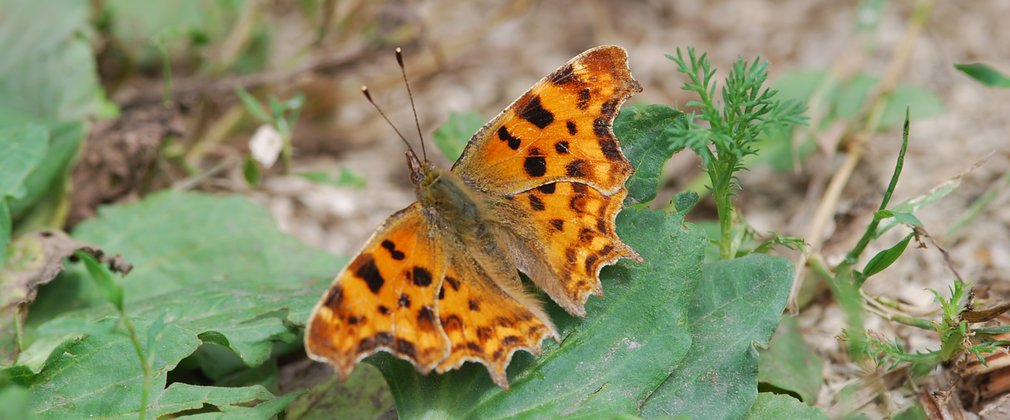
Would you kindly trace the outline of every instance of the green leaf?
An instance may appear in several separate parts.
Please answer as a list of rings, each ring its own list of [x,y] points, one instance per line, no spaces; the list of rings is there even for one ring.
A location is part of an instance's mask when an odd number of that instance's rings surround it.
[[[809,420],[827,420],[828,416],[824,411],[818,408],[808,406],[797,400],[789,396],[762,392],[757,397],[745,418],[749,420],[776,419]]]
[[[31,122],[47,123],[57,121],[80,120],[100,113],[104,99],[97,77],[90,36],[93,32],[89,24],[89,3],[72,0],[53,2],[40,2],[32,0],[1,0],[0,13],[4,18],[4,24],[0,26],[0,51],[5,52],[0,67],[0,124]]]
[[[0,170],[0,202],[11,196],[17,198],[25,193],[23,184],[26,179],[45,157],[48,147],[48,133],[43,126],[30,124],[0,127]]]
[[[10,244],[12,229],[12,224],[11,215],[5,199],[0,198],[0,271],[4,268],[7,258],[8,252],[8,248]]]
[[[379,370],[367,363],[358,366],[346,381],[342,381],[335,375],[313,387],[297,397],[287,408],[285,418],[289,420],[299,420],[332,419],[335,412],[346,418],[378,418],[393,406],[393,400]]]
[[[269,213],[247,199],[239,196],[221,196],[179,191],[167,191],[151,195],[138,202],[126,205],[100,208],[98,217],[78,225],[73,236],[81,241],[98,245],[109,254],[120,254],[135,267],[127,279],[116,279],[124,289],[127,306],[131,302],[174,291],[198,290],[211,285],[241,284],[251,292],[303,285],[307,280],[328,282],[341,267],[340,259],[305,245],[277,230]],[[32,308],[30,322],[37,322],[69,309],[103,304],[104,298],[77,266],[59,278],[60,287],[50,293],[41,294]]]
[[[694,418],[739,418],[745,415],[757,395],[757,369],[758,357],[755,345],[766,346],[782,315],[792,282],[793,266],[787,259],[761,254],[752,254],[745,257],[705,264],[704,277],[693,297],[690,310],[691,348],[687,356],[676,365],[667,380],[643,404],[641,414],[646,417],[686,414]]]
[[[643,256],[645,264],[624,262],[604,269],[601,275],[606,298],[588,300],[586,317],[582,321],[566,315],[554,305],[550,311],[561,336],[561,343],[546,342],[543,354],[535,358],[523,352],[517,353],[509,368],[510,390],[504,391],[493,385],[483,366],[469,363],[460,370],[441,375],[419,376],[411,364],[387,356],[372,359],[385,374],[396,402],[398,415],[403,418],[414,418],[434,413],[451,418],[476,417],[480,418],[586,416],[636,413],[641,402],[666,380],[668,369],[684,357],[691,343],[687,327],[687,309],[694,287],[700,279],[704,236],[689,226],[685,227],[681,216],[636,207],[625,209],[617,218],[619,236]]]
[[[155,42],[161,42],[170,56],[191,55],[199,51],[200,47],[224,38],[230,32],[241,8],[247,3],[242,0],[164,2],[138,2],[130,0],[108,0],[102,2],[102,13],[111,34],[125,53],[139,62],[141,67],[157,65],[160,61]]]
[[[258,185],[261,179],[261,173],[259,163],[251,156],[246,156],[244,160],[243,169],[243,176],[247,183],[253,186]]]
[[[263,124],[273,124],[273,118],[265,112],[260,102],[257,100],[242,87],[237,85],[234,90],[238,97],[239,97],[245,108],[251,115]]]
[[[887,98],[883,113],[877,127],[878,131],[901,127],[905,119],[906,108],[908,110],[910,119],[918,120],[943,114],[946,110],[941,99],[937,95],[930,91],[920,87],[908,85],[898,85]]]
[[[32,420],[38,418],[31,410],[28,402],[30,397],[29,391],[22,387],[14,385],[0,388],[0,418],[7,419],[17,419]]]
[[[878,253],[867,262],[862,271],[862,282],[870,277],[884,270],[896,261],[902,254],[906,248],[910,240],[914,237],[914,233],[909,233],[903,239],[893,246]]]
[[[84,252],[76,251],[74,255],[78,258],[82,260],[91,277],[106,296],[107,300],[119,311],[123,311],[123,291],[121,287],[115,283],[110,272],[105,269],[101,264],[90,255]]]
[[[271,393],[261,386],[254,386],[233,388],[198,386],[181,383],[173,383],[165,392],[159,404],[159,410],[155,415],[160,416],[176,413],[187,410],[200,409],[205,404],[212,406],[221,412],[210,412],[187,416],[185,418],[260,418],[265,419],[272,418],[285,408],[299,393],[295,392],[284,396],[275,398]],[[260,402],[252,407],[247,404]],[[198,407],[194,404],[203,402]]]
[[[275,341],[298,341],[297,324],[302,324],[328,282],[303,280],[305,287],[264,289],[257,290],[244,283],[222,284],[207,280],[204,287],[185,291],[178,291],[126,304],[126,311],[141,336],[149,336],[151,328],[160,329],[151,352],[153,375],[149,411],[159,416],[202,407],[206,403],[228,412],[222,405],[250,403],[254,400],[272,400],[272,396],[263,387],[229,388],[201,387],[177,383],[165,389],[168,372],[176,369],[182,359],[194,353],[207,336],[212,336],[237,354],[247,366],[258,366],[269,358]],[[68,313],[37,327],[35,334],[38,338],[24,353],[31,354],[37,345],[48,351],[48,356],[37,374],[24,374],[24,368],[30,367],[18,360],[21,370],[20,381],[31,389],[33,411],[46,417],[76,417],[85,415],[117,418],[138,417],[143,370],[128,336],[124,332],[116,314],[111,308],[105,306]],[[57,346],[49,347],[53,340],[61,340]],[[81,331],[68,337],[66,331]]]
[[[667,133],[677,120],[684,117],[684,113],[662,105],[649,105],[645,106],[625,107],[614,121],[613,130],[620,141],[625,154],[635,168],[635,172],[625,183],[630,198],[638,202],[648,202],[655,198],[659,187],[659,179],[663,166],[677,150],[671,148],[674,139]]]
[[[816,400],[823,378],[823,359],[805,343],[797,321],[795,317],[785,316],[778,328],[770,343],[768,349],[760,352],[758,379],[759,384],[765,384],[774,389],[795,393],[804,402],[812,405]]]
[[[313,171],[300,173],[296,174],[315,183],[341,188],[348,187],[357,188],[361,188],[365,186],[365,178],[356,174],[348,169],[342,167],[338,176],[334,177],[329,172],[321,171]]]
[[[986,86],[991,87],[1010,88],[1010,78],[988,65],[981,63],[975,63],[971,64],[955,64],[954,67],[958,70]]]
[[[470,137],[480,129],[484,123],[484,119],[478,114],[474,112],[460,113],[452,112],[449,116],[447,121],[436,129],[433,135],[433,139],[436,146],[446,158],[453,160],[457,159],[462,153]]]
[[[77,154],[85,135],[83,123],[78,122],[48,124],[50,135],[48,142],[48,150],[44,158],[23,181],[24,194],[8,202],[12,216],[16,220],[27,213],[33,213],[29,216],[35,219],[35,228],[52,227],[56,224],[61,224],[62,220],[53,220],[53,214],[60,210],[51,208],[41,209],[33,206],[47,198],[53,198],[52,202],[58,203],[63,200],[64,188],[69,171],[70,164]]]

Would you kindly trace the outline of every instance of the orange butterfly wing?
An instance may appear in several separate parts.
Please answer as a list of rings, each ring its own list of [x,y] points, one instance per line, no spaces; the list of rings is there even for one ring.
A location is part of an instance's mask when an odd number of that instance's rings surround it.
[[[637,253],[619,239],[616,233],[615,218],[627,193],[623,188],[608,196],[595,189],[580,183],[559,182],[541,186],[516,195],[512,202],[523,210],[514,210],[528,215],[529,223],[519,223],[513,231],[514,237],[513,249],[518,251],[517,265],[556,302],[569,313],[578,316],[585,316],[584,304],[590,294],[602,296],[603,291],[598,272],[603,266],[615,263],[619,258],[629,258],[641,261]]]
[[[346,378],[358,361],[382,349],[414,363],[421,372],[429,372],[448,355],[449,345],[438,319],[437,295],[445,272],[445,253],[441,252],[436,235],[429,226],[417,202],[389,218],[372,237],[356,257],[336,278],[333,284],[315,308],[308,322],[305,341],[307,353],[313,359],[331,363],[342,378]]]
[[[611,129],[611,125],[622,103],[633,94],[641,91],[641,86],[631,77],[625,50],[615,46],[603,46],[586,51],[540,81],[521,97],[488,123],[471,138],[461,157],[453,167],[453,171],[470,184],[486,192],[506,195],[518,193],[550,182],[569,181],[585,183],[609,195],[620,189],[634,168],[625,157]]]

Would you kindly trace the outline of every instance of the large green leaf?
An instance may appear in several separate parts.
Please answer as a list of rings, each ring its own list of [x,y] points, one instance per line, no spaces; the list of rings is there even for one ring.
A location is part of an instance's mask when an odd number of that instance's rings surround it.
[[[629,198],[639,202],[648,202],[655,198],[659,185],[659,179],[663,165],[676,152],[671,145],[673,140],[667,133],[670,126],[678,119],[683,117],[684,113],[662,105],[649,105],[638,107],[630,107],[623,109],[614,122],[613,130],[622,144],[624,152],[635,168],[636,172],[625,184],[629,192]]]
[[[402,418],[414,418],[434,414],[456,418],[467,417],[494,418],[518,416],[547,417],[617,413],[636,413],[642,401],[666,379],[670,367],[683,358],[692,341],[686,327],[688,302],[701,275],[702,254],[706,239],[698,230],[683,226],[683,217],[635,207],[624,210],[618,218],[618,232],[622,239],[639,252],[646,262],[642,264],[624,262],[601,271],[606,297],[588,301],[586,318],[581,321],[565,315],[555,306],[551,313],[560,331],[561,343],[547,342],[542,356],[534,357],[519,352],[509,368],[510,390],[504,391],[492,384],[483,366],[470,363],[461,370],[442,375],[419,376],[411,365],[389,357],[373,358],[386,375]]]
[[[100,209],[99,216],[78,226],[74,232],[75,239],[97,245],[109,253],[120,254],[136,267],[129,276],[121,281],[128,302],[180,290],[199,290],[209,285],[245,287],[251,292],[303,285],[309,279],[326,283],[341,267],[341,262],[324,252],[307,246],[277,230],[269,213],[245,198],[237,196],[216,196],[204,194],[168,191],[152,195],[137,203]],[[32,310],[49,315],[69,308],[89,306],[105,302],[102,296],[79,270],[71,270],[60,282],[58,289],[41,295]],[[306,319],[311,305],[304,309]]]
[[[48,124],[49,132],[47,151],[44,159],[36,165],[23,181],[23,194],[9,201],[10,209],[13,217],[17,219],[23,216],[30,219],[34,219],[35,228],[52,227],[52,214],[59,209],[40,209],[34,206],[48,197],[52,197],[54,202],[58,202],[63,194],[70,164],[77,154],[84,137],[84,123],[77,121]]]
[[[4,51],[0,64],[0,124],[29,121],[42,122],[77,120],[99,113],[104,96],[98,81],[90,42],[89,3],[75,0],[52,1],[18,0],[0,0],[0,51]]]
[[[797,400],[789,396],[770,393],[760,393],[757,397],[746,416],[746,420],[761,420],[765,419],[774,420],[782,419],[801,420],[827,420],[828,416],[824,411],[818,408],[808,406]]]
[[[166,389],[167,374],[203,343],[210,342],[224,345],[236,352],[248,365],[254,366],[266,360],[275,341],[295,341],[298,336],[295,324],[304,321],[291,309],[309,306],[318,298],[320,287],[251,292],[245,288],[223,288],[211,286],[203,289],[154,297],[128,305],[127,309],[140,337],[146,336],[150,327],[160,318],[164,323],[151,348],[144,350],[154,356],[151,363],[153,372],[148,411],[160,415],[201,408],[205,403],[217,406],[255,400],[268,400],[274,397],[261,387],[248,387],[243,393],[229,388],[193,387],[177,383]],[[15,367],[17,382],[31,388],[33,411],[44,417],[62,418],[86,415],[110,418],[134,418],[138,415],[143,385],[143,371],[134,347],[112,308],[93,308],[67,314],[42,325],[34,333],[40,338],[32,346],[48,346],[60,339],[36,374],[26,371],[36,367],[24,365]]]
[[[692,345],[687,357],[678,364],[666,382],[651,395],[642,408],[642,414],[647,417],[686,414],[694,418],[739,418],[746,414],[757,395],[757,368],[758,357],[755,345],[766,346],[782,315],[791,284],[793,268],[790,262],[783,258],[759,254],[752,254],[742,258],[705,264],[704,278],[697,288],[690,307],[690,327],[692,335]]]
[[[105,208],[97,218],[81,226],[76,235],[111,252],[120,252],[137,267],[121,283],[126,292],[125,312],[137,329],[137,337],[154,337],[143,350],[151,356],[152,375],[148,413],[163,415],[213,406],[227,415],[269,417],[285,407],[295,396],[276,398],[261,386],[222,388],[176,383],[166,389],[167,374],[204,345],[216,345],[233,351],[245,366],[259,366],[269,359],[276,342],[298,342],[300,326],[340,265],[339,259],[308,247],[278,232],[267,213],[244,198],[167,191],[131,205]],[[136,418],[139,413],[144,374],[135,348],[115,310],[106,303],[71,312],[52,310],[64,298],[90,290],[88,304],[101,302],[86,271],[74,266],[52,284],[48,310],[35,304],[31,309],[37,327],[30,328],[31,343],[5,375],[31,390],[31,410],[49,419],[87,415],[110,418]]]
[[[0,201],[9,196],[17,197],[24,194],[23,184],[25,180],[46,155],[48,147],[48,134],[44,127],[33,124],[0,126]]]
[[[798,323],[794,317],[784,317],[770,344],[768,349],[760,353],[758,378],[759,382],[775,389],[795,393],[804,402],[812,404],[816,401],[817,395],[823,380],[823,359],[804,342]]]

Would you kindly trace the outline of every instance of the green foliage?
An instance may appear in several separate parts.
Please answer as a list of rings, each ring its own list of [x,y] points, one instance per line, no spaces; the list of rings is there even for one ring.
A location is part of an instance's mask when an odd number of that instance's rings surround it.
[[[484,119],[477,112],[459,113],[452,112],[449,116],[446,122],[436,129],[433,135],[433,140],[436,146],[447,159],[452,160],[456,160],[462,153],[471,136],[479,130],[484,123]]]
[[[824,411],[806,405],[789,396],[761,392],[758,396],[746,416],[746,420],[777,419],[812,420],[827,420],[828,416]]]
[[[687,76],[689,80],[682,89],[695,93],[699,99],[687,102],[685,106],[700,109],[700,114],[677,120],[670,130],[670,135],[677,140],[670,149],[690,148],[701,158],[708,176],[720,223],[719,256],[726,260],[736,255],[732,236],[735,214],[731,198],[737,189],[735,173],[744,168],[743,158],[757,153],[756,142],[759,136],[769,131],[787,131],[790,127],[804,123],[803,108],[798,102],[775,100],[777,91],[762,87],[767,77],[767,63],[756,59],[749,63],[741,59],[737,60],[726,79],[719,98],[723,102],[717,105],[715,74],[705,53],[697,57],[693,48],[688,48],[686,60],[679,48],[675,56],[667,55],[677,66],[677,71]],[[704,121],[708,126],[700,124],[697,120]]]
[[[283,101],[274,95],[268,95],[266,105],[262,104],[242,87],[236,87],[235,92],[242,102],[247,111],[262,124],[272,127],[281,136],[282,144],[280,152],[281,161],[285,171],[290,170],[293,150],[292,145],[292,131],[304,102],[304,97],[301,93],[295,94],[292,98]],[[252,185],[258,183],[260,174],[258,165],[255,169],[249,167],[256,163],[247,159],[247,164],[243,174]],[[274,162],[275,154],[271,159],[270,163]]]
[[[245,199],[173,192],[158,194],[132,205],[105,209],[98,218],[81,225],[74,235],[113,252],[120,252],[137,267],[124,282],[112,281],[105,270],[82,256],[89,270],[74,268],[63,274],[32,308],[31,342],[15,364],[3,370],[5,376],[31,391],[30,410],[46,418],[87,415],[115,418],[135,418],[145,409],[150,415],[160,416],[212,406],[224,413],[268,418],[283,409],[298,393],[277,397],[259,384],[227,388],[175,382],[166,388],[168,373],[177,372],[202,345],[218,345],[234,353],[247,369],[267,363],[277,342],[298,342],[299,328],[340,264],[338,260],[300,244],[276,231],[269,215]],[[78,299],[76,311],[53,310],[68,294],[83,293],[94,279],[104,284],[105,290],[122,290],[122,295],[113,294],[113,303],[123,296],[122,311],[102,304],[101,292],[88,293],[97,299]],[[151,370],[150,387],[144,386],[144,366],[137,358],[147,359]],[[151,390],[146,408],[140,403],[145,387]]]
[[[1010,78],[988,65],[981,63],[975,63],[971,64],[955,64],[954,67],[958,70],[984,85],[989,87],[1010,88]]]
[[[648,105],[624,108],[614,123],[613,128],[615,134],[625,146],[624,151],[626,156],[636,169],[635,175],[624,184],[628,190],[628,202],[647,202],[653,200],[659,188],[659,181],[663,164],[675,153],[682,148],[676,145],[677,139],[669,132],[672,125],[684,118],[684,113],[662,105]]]
[[[327,172],[319,171],[315,171],[305,172],[297,174],[302,177],[316,183],[340,188],[341,187],[364,188],[366,179],[346,168],[341,168],[338,175],[334,176]]]
[[[786,392],[797,395],[801,401],[811,405],[816,402],[817,395],[823,380],[823,359],[808,346],[804,341],[796,318],[787,316],[783,319],[771,341],[768,348],[760,353],[758,378],[760,390],[762,384],[771,390],[780,393]]]
[[[677,364],[668,379],[650,395],[643,405],[641,414],[646,417],[680,414],[686,414],[696,418],[738,418],[746,414],[757,395],[758,356],[755,345],[766,347],[781,317],[788,296],[793,274],[792,264],[784,258],[752,253],[746,257],[704,264],[704,276],[694,293],[689,308],[690,329],[692,337],[691,348],[686,357]]]
[[[0,126],[0,150],[4,151],[0,156],[0,269],[5,265],[8,245],[11,239],[12,231],[12,217],[8,202],[9,197],[15,199],[24,196],[27,192],[24,184],[25,180],[44,159],[47,149],[47,133],[43,127],[36,125]]]

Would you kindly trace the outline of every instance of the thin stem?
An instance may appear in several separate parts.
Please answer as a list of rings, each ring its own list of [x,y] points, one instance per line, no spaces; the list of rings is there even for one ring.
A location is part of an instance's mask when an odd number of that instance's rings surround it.
[[[146,412],[148,404],[150,386],[152,373],[150,364],[139,341],[134,325],[123,309],[119,309],[120,316],[129,333],[130,338],[135,351],[141,363],[143,370],[143,384],[139,414],[140,419],[146,419]]]

